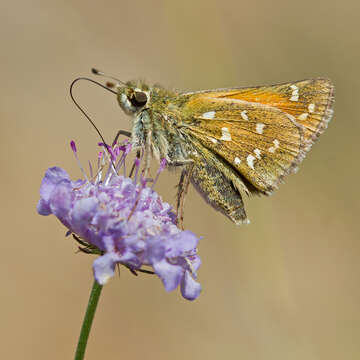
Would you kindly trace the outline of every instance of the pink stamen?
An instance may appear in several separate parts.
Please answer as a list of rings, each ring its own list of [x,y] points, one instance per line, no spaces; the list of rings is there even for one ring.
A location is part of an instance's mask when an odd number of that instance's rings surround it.
[[[82,166],[77,154],[77,150],[75,142],[72,140],[70,143],[72,151],[73,151],[75,157],[79,167],[85,179],[88,181],[88,178],[83,167]]]
[[[136,169],[135,171],[134,182],[137,183],[137,179],[140,166],[141,161],[140,158],[136,158],[135,161],[135,165]]]
[[[88,161],[89,169],[90,178],[92,179],[93,177],[93,169],[90,161]]]
[[[158,171],[161,172],[166,168],[167,162],[166,158],[163,158],[160,163],[160,167]]]
[[[77,151],[77,150],[76,146],[75,141],[71,140],[70,145],[73,152],[76,153]]]
[[[153,189],[155,185],[158,180],[159,176],[164,170],[167,164],[167,160],[164,158],[163,158],[160,163],[160,167],[158,168],[156,176],[151,187]]]

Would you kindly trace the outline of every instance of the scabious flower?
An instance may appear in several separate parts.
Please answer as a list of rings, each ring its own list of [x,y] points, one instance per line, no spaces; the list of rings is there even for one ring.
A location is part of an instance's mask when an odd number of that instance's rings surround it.
[[[96,172],[89,162],[90,172],[88,177],[78,159],[75,143],[71,141],[71,146],[85,179],[73,181],[64,169],[57,167],[48,168],[40,186],[40,199],[36,208],[40,215],[54,214],[68,229],[68,234],[72,234],[85,247],[81,248],[87,252],[101,254],[93,263],[94,277],[99,284],[105,284],[109,278],[113,276],[117,264],[122,264],[135,273],[144,266],[151,266],[157,276],[161,279],[166,290],[171,291],[180,286],[183,297],[190,300],[197,299],[202,288],[196,280],[196,274],[201,262],[197,252],[198,237],[190,231],[182,231],[176,225],[176,217],[168,203],[162,201],[161,197],[152,189],[160,173],[165,168],[166,162],[162,161],[155,180],[145,179],[140,175],[140,158],[135,159],[132,177],[125,177],[125,158],[132,148],[129,143],[117,144],[111,147],[104,144],[99,144],[106,150],[99,153]]]

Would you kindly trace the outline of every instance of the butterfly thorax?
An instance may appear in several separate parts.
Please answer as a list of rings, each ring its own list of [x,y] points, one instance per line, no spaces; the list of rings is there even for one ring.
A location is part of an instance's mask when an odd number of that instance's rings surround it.
[[[192,160],[193,154],[186,139],[186,134],[182,131],[184,127],[182,105],[176,92],[170,91],[158,86],[150,87],[142,82],[129,82],[126,86],[118,88],[118,101],[124,112],[132,117],[133,121],[132,125],[131,138],[132,145],[134,150],[138,149],[145,148],[148,140],[151,151],[154,156],[159,159],[165,158],[169,165],[178,165],[185,164]]]

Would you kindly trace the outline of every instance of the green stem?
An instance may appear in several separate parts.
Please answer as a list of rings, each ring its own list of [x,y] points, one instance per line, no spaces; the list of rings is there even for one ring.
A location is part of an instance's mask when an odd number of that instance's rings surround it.
[[[98,284],[96,280],[94,280],[93,286],[91,291],[87,308],[84,318],[80,334],[76,351],[75,356],[75,360],[83,360],[89,335],[94,317],[100,295],[103,286]]]

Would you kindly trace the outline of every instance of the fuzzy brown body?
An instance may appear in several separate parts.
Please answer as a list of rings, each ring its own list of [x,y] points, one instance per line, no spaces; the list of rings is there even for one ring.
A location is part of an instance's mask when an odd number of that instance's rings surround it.
[[[159,159],[165,158],[169,166],[183,166],[182,180],[180,183],[178,205],[181,206],[181,197],[185,195],[188,182],[191,181],[207,202],[220,211],[237,224],[248,222],[241,194],[270,194],[287,174],[295,170],[319,135],[325,130],[332,114],[334,87],[328,79],[311,79],[301,81],[262,87],[208,90],[190,93],[180,93],[169,91],[157,86],[151,88],[142,83],[130,83],[118,87],[118,100],[124,111],[134,117],[131,138],[134,149],[144,149]]]

